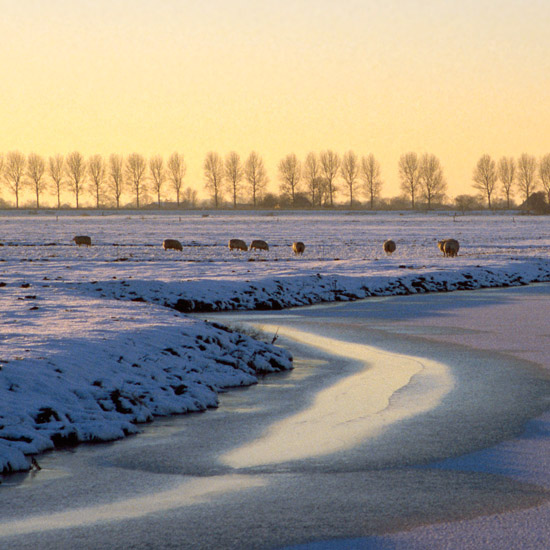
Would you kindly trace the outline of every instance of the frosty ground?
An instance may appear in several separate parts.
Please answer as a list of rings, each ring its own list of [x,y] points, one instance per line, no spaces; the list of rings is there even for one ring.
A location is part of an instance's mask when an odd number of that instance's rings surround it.
[[[0,325],[0,470],[11,471],[30,468],[29,455],[66,443],[114,439],[138,430],[137,424],[153,417],[203,409],[217,404],[217,393],[228,387],[256,383],[258,374],[291,368],[291,360],[287,352],[183,315],[188,312],[239,309],[275,309],[324,301],[349,300],[374,296],[519,285],[550,280],[550,222],[548,218],[503,214],[457,216],[447,213],[386,214],[362,213],[198,212],[175,214],[39,212],[9,212],[0,215]],[[270,243],[269,253],[228,251],[227,239],[235,237],[249,242],[258,237]],[[436,247],[438,238],[457,238],[461,245],[459,258],[444,258]],[[164,251],[160,246],[165,237],[181,240],[184,251]],[[398,250],[388,258],[380,248],[386,237],[395,239]],[[76,247],[70,239],[83,233],[92,237],[93,247]],[[294,256],[290,247],[296,239],[307,244],[303,257]]]

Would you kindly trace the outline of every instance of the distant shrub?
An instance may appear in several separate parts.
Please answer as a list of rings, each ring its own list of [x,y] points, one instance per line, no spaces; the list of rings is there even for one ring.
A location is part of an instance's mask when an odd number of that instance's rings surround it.
[[[456,207],[464,213],[466,211],[480,210],[485,208],[485,204],[479,196],[464,194],[455,197],[455,201]]]
[[[532,193],[529,197],[521,206],[521,209],[525,210],[538,215],[550,214],[550,206],[547,201],[546,193],[543,191]]]

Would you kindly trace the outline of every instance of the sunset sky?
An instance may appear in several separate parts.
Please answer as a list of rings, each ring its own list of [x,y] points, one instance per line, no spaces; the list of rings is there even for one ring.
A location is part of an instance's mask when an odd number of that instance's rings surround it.
[[[0,0],[1,17],[0,153],[15,149],[47,155],[80,150],[84,155],[139,152],[146,156],[184,152],[188,166],[187,184],[203,189],[202,162],[207,151],[214,150],[223,155],[234,149],[244,158],[253,148],[264,156],[273,184],[277,184],[276,167],[280,158],[291,151],[303,158],[308,152],[331,148],[341,153],[353,148],[359,155],[373,153],[382,164],[385,197],[399,194],[397,163],[400,154],[410,151],[435,153],[442,161],[451,196],[471,191],[471,172],[478,158],[485,152],[497,157],[525,152],[539,156],[550,152],[550,2],[546,0],[436,0],[198,0]]]

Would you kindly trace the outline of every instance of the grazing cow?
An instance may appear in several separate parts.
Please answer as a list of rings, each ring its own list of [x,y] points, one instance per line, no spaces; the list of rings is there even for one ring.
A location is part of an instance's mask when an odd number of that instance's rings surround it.
[[[295,242],[294,242],[292,246],[293,252],[297,255],[301,255],[303,254],[305,249],[305,245],[303,242],[299,241]]]
[[[243,240],[239,239],[230,239],[228,245],[229,249],[232,250],[239,250],[246,251],[249,249],[248,248],[246,244]]]
[[[165,239],[163,242],[163,249],[166,250],[170,249],[175,250],[181,251],[183,250],[181,242],[175,239]]]
[[[454,239],[445,239],[438,242],[438,247],[443,253],[445,257],[453,257],[457,256],[460,247],[458,241]]]
[[[391,255],[396,249],[396,245],[394,241],[390,239],[387,239],[383,244],[383,250],[387,253],[385,254]]]
[[[253,240],[250,246],[250,250],[262,250],[269,251],[269,248],[268,243],[262,240]]]
[[[453,239],[447,239],[445,242],[444,247],[444,251],[445,255],[449,257],[453,257],[457,256],[459,249],[459,243],[457,240]]]
[[[79,246],[85,245],[87,246],[91,246],[91,239],[89,236],[81,235],[79,236],[75,236],[72,240]]]

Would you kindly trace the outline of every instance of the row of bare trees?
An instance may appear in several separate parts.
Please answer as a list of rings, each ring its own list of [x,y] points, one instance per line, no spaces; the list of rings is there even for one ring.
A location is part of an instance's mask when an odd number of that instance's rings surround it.
[[[411,204],[411,208],[415,208],[416,202],[420,196],[426,201],[429,210],[434,202],[443,200],[447,189],[447,185],[439,159],[435,155],[426,153],[420,156],[414,152],[409,152],[400,157],[398,165],[402,191],[410,200]]]
[[[125,157],[115,154],[105,158],[98,154],[85,158],[80,152],[50,156],[47,160],[36,153],[31,153],[27,156],[18,151],[10,151],[6,156],[0,155],[0,180],[13,195],[18,209],[22,189],[32,189],[38,209],[44,192],[54,193],[60,208],[62,193],[68,191],[73,194],[77,209],[84,193],[91,195],[98,209],[105,201],[120,208],[123,192],[131,194],[137,207],[152,193],[160,207],[162,195],[168,186],[174,193],[178,207],[182,200],[193,207],[197,200],[197,192],[189,187],[182,189],[187,167],[183,155],[175,152],[165,161],[160,154],[147,159],[141,154],[133,153]],[[372,154],[360,157],[351,150],[341,156],[332,150],[326,150],[319,153],[311,152],[301,162],[293,152],[285,156],[278,164],[279,190],[284,201],[291,206],[311,205],[333,207],[338,195],[345,197],[350,206],[356,204],[359,196],[365,197],[371,209],[380,198],[382,183],[380,164]],[[546,195],[546,200],[550,204],[550,153],[540,158],[524,153],[518,159],[504,156],[497,162],[486,154],[480,158],[473,172],[473,187],[486,199],[488,207],[492,209],[496,193],[505,197],[507,208],[511,207],[511,199],[517,191],[525,202],[540,187]],[[208,152],[203,163],[205,187],[217,209],[228,194],[234,207],[244,202],[257,206],[264,197],[269,180],[263,158],[253,150],[243,162],[238,153],[232,151],[223,158],[216,152]],[[447,186],[439,159],[434,154],[409,152],[400,156],[398,164],[401,190],[413,209],[421,199],[428,208],[444,200]]]
[[[285,156],[278,164],[278,175],[281,194],[286,197],[292,206],[297,206],[299,197],[306,195],[310,205],[317,206],[334,206],[335,195],[341,188],[348,194],[350,206],[354,204],[354,197],[360,192],[366,193],[370,200],[371,207],[379,196],[382,185],[380,165],[372,154],[359,158],[353,151],[349,151],[341,157],[333,151],[328,150],[318,153],[310,152],[302,163],[293,152]],[[243,163],[237,152],[231,152],[223,159],[217,152],[208,152],[203,165],[206,189],[210,194],[215,207],[219,206],[225,193],[229,191],[234,208],[246,192],[254,207],[265,192],[268,179],[263,160],[259,154],[253,151]]]
[[[183,155],[176,152],[171,155],[166,163],[161,155],[153,156],[147,161],[143,155],[134,152],[125,158],[121,155],[113,154],[107,159],[97,153],[87,159],[79,152],[75,151],[65,156],[58,154],[47,159],[35,153],[31,153],[27,156],[18,151],[10,151],[6,156],[0,155],[0,179],[14,195],[16,208],[19,208],[21,192],[25,187],[31,188],[35,197],[36,208],[39,208],[42,195],[49,190],[57,197],[57,206],[61,208],[61,196],[64,191],[70,191],[74,196],[76,208],[80,206],[82,195],[87,192],[93,195],[96,207],[99,208],[105,199],[120,208],[123,191],[129,190],[135,198],[135,204],[139,209],[141,197],[153,191],[160,207],[161,201],[161,194],[167,183],[175,193],[178,206],[183,195],[185,201],[194,204],[197,199],[197,192],[190,188],[182,189],[187,167]]]
[[[281,192],[291,198],[291,203],[295,205],[297,193],[304,189],[309,200],[312,205],[327,205],[332,207],[337,193],[341,190],[348,198],[351,207],[359,194],[363,194],[368,198],[371,209],[373,208],[375,200],[379,198],[382,187],[380,164],[372,154],[360,158],[352,149],[341,156],[331,150],[325,150],[318,154],[311,152],[307,155],[303,164],[298,160],[295,154],[289,154],[280,161],[278,168]]]
[[[255,207],[264,193],[269,180],[263,159],[257,152],[252,151],[243,164],[238,153],[232,151],[224,159],[217,153],[212,151],[207,154],[203,164],[206,190],[210,193],[215,208],[219,207],[227,190],[230,194],[234,208],[247,190],[252,202]]]
[[[508,208],[510,208],[511,198],[517,189],[523,201],[528,202],[531,195],[541,186],[546,195],[548,201],[550,204],[550,154],[545,155],[539,160],[534,156],[524,153],[517,160],[512,157],[503,157],[497,162],[487,154],[483,155],[478,161],[473,173],[473,187],[479,191],[487,200],[488,209],[492,208],[492,201],[495,193],[501,189],[506,199]]]

